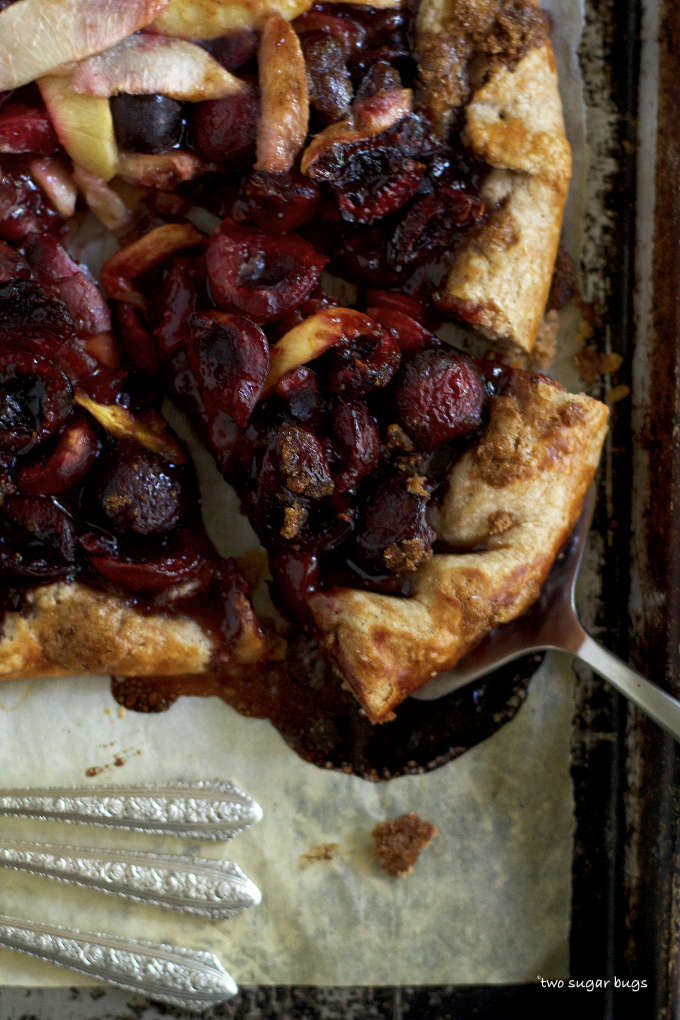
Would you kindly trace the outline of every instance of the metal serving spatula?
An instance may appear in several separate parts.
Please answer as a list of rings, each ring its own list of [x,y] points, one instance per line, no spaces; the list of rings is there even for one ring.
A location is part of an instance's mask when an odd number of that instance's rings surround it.
[[[587,634],[580,623],[575,608],[575,587],[595,504],[594,490],[590,488],[581,516],[565,550],[561,553],[544,585],[539,599],[528,612],[510,623],[499,626],[461,661],[456,668],[433,678],[427,685],[411,696],[420,700],[434,700],[452,692],[519,657],[536,651],[557,650],[569,652],[588,665],[674,737],[680,741],[680,702],[629,667]]]

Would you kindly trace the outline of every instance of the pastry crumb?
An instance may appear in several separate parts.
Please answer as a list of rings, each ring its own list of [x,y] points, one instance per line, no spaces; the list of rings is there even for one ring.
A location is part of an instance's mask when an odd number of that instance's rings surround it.
[[[298,860],[298,867],[303,870],[318,862],[331,860],[340,852],[340,844],[332,842],[330,843],[322,843],[311,847],[306,851],[299,855]]]
[[[381,867],[392,877],[403,877],[411,873],[420,853],[432,840],[437,834],[437,828],[414,813],[409,813],[377,824],[372,831],[375,855]]]
[[[623,360],[621,355],[614,353],[600,353],[593,347],[584,347],[575,354],[573,358],[574,365],[581,376],[588,385],[592,385],[598,376],[607,373],[611,373],[618,370]]]
[[[607,404],[611,406],[628,397],[631,391],[629,385],[621,384],[607,391],[605,398]]]

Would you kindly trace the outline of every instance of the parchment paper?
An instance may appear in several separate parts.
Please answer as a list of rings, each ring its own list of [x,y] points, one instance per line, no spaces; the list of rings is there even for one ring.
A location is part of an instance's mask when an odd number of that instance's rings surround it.
[[[262,890],[263,904],[223,924],[191,919],[0,869],[1,912],[57,923],[215,950],[239,984],[398,984],[522,982],[567,975],[573,823],[569,752],[572,711],[572,673],[566,657],[549,657],[533,681],[527,701],[515,719],[490,739],[434,773],[377,784],[318,769],[298,759],[266,721],[244,719],[217,699],[184,699],[159,717],[120,712],[111,699],[107,678],[11,682],[0,687],[0,783],[3,787],[58,784],[154,783],[180,778],[231,778],[253,795],[264,808],[264,821],[227,845],[197,844],[8,819],[1,823],[5,836],[195,853],[236,860]],[[567,247],[576,255],[581,237],[586,156],[583,110],[576,56],[583,15],[581,1],[543,3],[555,16],[554,40],[570,137],[575,151],[575,174],[566,227]],[[370,832],[377,821],[415,810],[440,830],[408,879],[390,880],[373,861]],[[0,949],[0,984],[74,984],[73,974]],[[246,531],[233,528],[231,512],[211,497],[225,488],[212,482],[208,524],[224,552],[239,552],[250,540]],[[339,844],[333,858],[301,867],[301,855],[325,842]],[[571,367],[572,346],[559,360],[557,375],[572,388],[578,385]],[[213,478],[210,460],[205,454],[198,465],[202,476]],[[98,777],[85,777],[92,766],[104,767]]]

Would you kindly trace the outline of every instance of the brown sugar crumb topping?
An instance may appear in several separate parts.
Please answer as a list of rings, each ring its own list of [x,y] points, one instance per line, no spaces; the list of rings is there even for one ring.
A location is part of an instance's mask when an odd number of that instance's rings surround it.
[[[432,549],[424,544],[421,539],[413,538],[392,544],[384,550],[384,561],[388,570],[397,573],[408,573],[416,570],[432,556]]]
[[[378,823],[373,830],[374,849],[376,857],[381,867],[391,876],[402,877],[411,873],[420,853],[432,840],[437,833],[437,828],[414,813],[408,813],[397,818]]]
[[[295,504],[284,507],[284,523],[280,531],[281,536],[285,539],[291,540],[296,537],[307,519],[307,510],[301,504]]]
[[[549,17],[530,0],[492,0],[483,4],[468,0],[458,4],[456,11],[446,18],[442,30],[425,32],[419,45],[422,93],[431,106],[435,121],[439,121],[442,115],[468,102],[473,93],[502,65],[513,71],[518,62],[531,50],[545,44],[550,28]]]

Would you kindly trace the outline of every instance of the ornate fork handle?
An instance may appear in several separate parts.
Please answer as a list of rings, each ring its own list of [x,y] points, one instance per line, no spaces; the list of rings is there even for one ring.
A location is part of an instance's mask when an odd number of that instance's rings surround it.
[[[229,782],[202,781],[194,783],[178,783],[168,786],[22,789],[18,790],[0,790],[0,814],[96,825],[111,828],[160,833],[186,838],[228,840],[263,817],[261,808],[251,797]]]
[[[236,994],[238,989],[232,978],[213,954],[201,951],[161,944],[121,939],[95,932],[86,932],[20,920],[0,915],[0,944],[135,992],[196,1012],[201,1011]]]
[[[235,863],[176,855],[79,847],[61,844],[31,843],[4,839],[0,852],[0,865],[75,884],[159,906],[220,920],[231,917],[248,907],[257,905],[261,898],[258,888]]]

